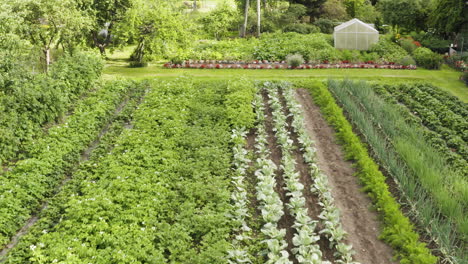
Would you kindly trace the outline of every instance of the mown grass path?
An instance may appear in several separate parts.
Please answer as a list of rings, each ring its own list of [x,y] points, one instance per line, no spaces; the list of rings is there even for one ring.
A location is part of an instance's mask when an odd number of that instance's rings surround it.
[[[129,55],[128,52],[116,52],[109,57],[104,70],[103,79],[112,79],[122,77],[136,79],[156,78],[170,79],[185,75],[202,79],[220,79],[244,77],[256,79],[279,80],[293,78],[313,78],[326,80],[330,78],[335,79],[344,79],[344,78],[393,83],[402,82],[425,81],[429,82],[457,96],[464,102],[468,102],[468,88],[463,82],[459,80],[461,73],[454,70],[445,65],[443,66],[442,70],[427,70],[423,69],[411,70],[368,69],[320,69],[298,70],[262,69],[264,70],[240,69],[167,69],[162,67],[162,63],[154,64],[144,68],[129,68],[126,59]]]

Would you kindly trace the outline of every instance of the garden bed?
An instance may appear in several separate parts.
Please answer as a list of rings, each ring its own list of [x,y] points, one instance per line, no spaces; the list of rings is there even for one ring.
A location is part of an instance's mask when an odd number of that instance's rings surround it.
[[[339,63],[331,63],[327,61],[317,62],[307,62],[296,67],[289,66],[285,61],[278,62],[260,61],[253,61],[249,62],[239,61],[227,61],[205,60],[193,61],[189,60],[181,63],[176,63],[168,62],[162,66],[166,68],[182,68],[205,69],[328,69],[333,68],[340,69],[338,68],[349,69],[406,69],[413,70],[417,69],[417,65],[402,65],[391,62],[385,63],[376,63],[372,62],[358,63],[354,63],[346,61],[343,61]]]

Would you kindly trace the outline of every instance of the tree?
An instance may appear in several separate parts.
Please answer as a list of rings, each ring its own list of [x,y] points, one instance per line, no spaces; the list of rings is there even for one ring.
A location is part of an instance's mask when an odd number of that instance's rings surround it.
[[[257,37],[260,37],[261,31],[261,4],[260,0],[257,0]]]
[[[80,6],[82,10],[88,12],[93,19],[92,29],[90,31],[90,35],[94,46],[98,48],[103,56],[105,56],[105,50],[111,43],[114,29],[117,23],[121,21],[125,16],[128,9],[132,7],[133,0],[81,0]]]
[[[174,10],[168,3],[156,1],[139,0],[134,2],[133,6],[127,13],[122,22],[118,24],[116,30],[122,43],[126,43],[130,41],[135,41],[137,45],[130,59],[140,64],[159,58],[171,58],[177,56],[183,57],[188,51],[190,46],[193,41],[193,27],[189,20],[178,11]]]
[[[312,21],[316,19],[320,16],[321,12],[321,10],[320,12],[322,5],[327,1],[325,0],[290,0],[290,4],[291,3],[301,4],[307,7],[307,15],[309,15]]]
[[[408,30],[421,30],[426,29],[427,11],[423,7],[420,0],[380,0],[377,5],[377,7],[383,15],[384,22],[389,24],[398,29],[398,28],[402,27]]]
[[[437,0],[434,10],[430,14],[430,24],[439,32],[445,34],[460,32],[463,26],[468,24],[468,3],[464,0]]]
[[[332,20],[346,20],[348,17],[348,13],[347,15],[346,9],[342,1],[343,0],[328,0],[322,5],[321,10],[321,17],[324,18]]]
[[[203,26],[204,31],[213,36],[218,40],[226,36],[237,20],[236,18],[238,14],[234,9],[226,4],[222,4],[208,14],[200,18],[199,20]]]
[[[242,28],[241,37],[244,37],[245,39],[247,29],[248,19],[248,14],[250,2],[249,0],[246,0],[244,10],[244,22]]]
[[[70,50],[81,41],[84,34],[89,28],[91,24],[90,18],[77,8],[76,3],[72,0],[27,0],[25,1],[18,1],[13,3],[14,10],[17,10],[22,19],[22,25],[18,30],[20,35],[29,40],[32,44],[41,48],[43,53],[44,69],[47,72],[51,61],[50,56],[50,52],[52,45],[68,45]]]

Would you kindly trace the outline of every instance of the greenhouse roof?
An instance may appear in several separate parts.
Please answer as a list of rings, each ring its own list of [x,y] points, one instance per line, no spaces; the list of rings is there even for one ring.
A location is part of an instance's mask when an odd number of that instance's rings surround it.
[[[372,26],[363,22],[360,20],[356,18],[355,18],[351,20],[343,23],[335,27],[334,26],[334,31],[336,32],[348,27],[352,25],[357,23],[361,25],[366,27],[368,29],[377,33],[379,32]]]

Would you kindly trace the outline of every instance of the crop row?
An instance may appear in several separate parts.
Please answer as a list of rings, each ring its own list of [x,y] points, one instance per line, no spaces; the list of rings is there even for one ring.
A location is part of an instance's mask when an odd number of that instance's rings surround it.
[[[364,83],[347,81],[341,82],[329,81],[329,87],[348,114],[350,119],[365,138],[374,155],[378,159],[380,164],[393,178],[410,207],[410,211],[419,222],[421,227],[436,240],[442,254],[449,258],[458,254],[459,249],[455,238],[462,238],[466,224],[467,219],[463,212],[466,202],[467,191],[463,184],[458,184],[463,181],[462,175],[452,171],[443,158],[420,136],[422,132],[420,127],[406,123],[405,119],[394,106],[386,103],[373,92],[371,87]]]
[[[310,174],[314,176],[314,185],[311,191],[319,196],[319,204],[323,209],[319,217],[323,222],[325,228],[319,232],[326,235],[332,245],[337,251],[335,255],[338,259],[337,263],[358,263],[353,261],[353,257],[354,252],[351,245],[347,245],[344,241],[346,234],[340,222],[339,210],[334,204],[334,200],[330,191],[331,187],[328,183],[328,179],[326,175],[320,172],[316,164],[316,150],[311,146],[314,146],[314,142],[309,137],[305,127],[304,115],[300,106],[296,100],[294,95],[294,91],[290,83],[283,83],[283,94],[286,103],[293,118],[291,123],[294,130],[298,135],[298,140],[303,151],[304,159],[310,168]]]
[[[230,233],[235,224],[228,217],[230,210],[230,191],[226,189],[230,182],[232,150],[230,140],[233,116],[227,110],[227,104],[233,109],[238,105],[238,111],[231,111],[235,114],[252,112],[249,103],[236,102],[240,95],[234,96],[240,87],[232,87],[227,95],[225,83],[194,84],[191,80],[183,78],[173,82],[155,84],[133,116],[133,128],[125,130],[115,142],[114,148],[95,164],[81,173],[78,190],[66,200],[59,222],[39,235],[29,249],[34,259],[49,263],[159,263],[221,263],[226,261],[226,253],[230,247]],[[249,94],[242,90],[240,94]],[[242,123],[247,124],[246,118]]]
[[[273,125],[276,140],[282,152],[281,163],[278,168],[271,159],[265,127],[265,109],[262,96],[257,94],[255,102],[257,113],[257,152],[260,157],[257,161],[257,170],[255,174],[258,180],[257,191],[257,198],[260,202],[264,224],[261,232],[268,238],[264,242],[268,247],[267,263],[292,263],[287,249],[289,243],[285,240],[286,230],[278,228],[278,222],[285,213],[284,208],[294,217],[294,223],[292,227],[295,231],[292,239],[291,252],[299,263],[330,263],[323,260],[322,252],[318,242],[321,234],[328,238],[331,246],[336,248],[337,263],[352,263],[352,247],[344,244],[342,240],[345,235],[340,223],[338,210],[333,203],[326,176],[320,172],[315,162],[315,150],[313,144],[303,127],[299,123],[303,122],[302,114],[298,109],[298,104],[291,101],[290,92],[293,90],[288,90],[287,105],[283,106],[280,100],[279,87],[273,83],[265,83],[263,87],[268,95],[268,103],[272,109]],[[314,178],[315,184],[311,189],[318,196],[322,212],[318,217],[323,223],[324,229],[316,232],[318,221],[312,219],[305,204],[304,190],[305,186],[300,181],[300,176],[296,168],[296,162],[293,152],[295,147],[288,128],[287,117],[284,112],[284,107],[292,107],[298,116],[293,122],[293,126],[299,130],[300,137],[304,143],[301,147],[305,159],[310,168],[310,175]],[[281,171],[285,184],[284,188],[288,198],[285,206],[275,190],[277,171]]]
[[[122,111],[112,118],[111,122],[106,129],[107,131],[100,137],[98,145],[94,148],[90,149],[89,158],[80,163],[76,170],[72,174],[69,181],[66,182],[55,195],[47,200],[47,207],[37,213],[37,220],[20,238],[17,244],[10,249],[5,250],[0,256],[0,262],[11,263],[34,263],[41,262],[41,258],[36,256],[37,251],[30,249],[39,246],[39,252],[42,244],[37,242],[38,238],[53,228],[61,219],[67,208],[67,201],[78,193],[87,175],[87,170],[93,170],[96,166],[113,148],[119,135],[127,128],[132,127],[131,123],[132,115],[145,91],[140,88],[130,95],[129,100],[123,107]]]
[[[330,92],[324,84],[318,82],[306,81],[295,82],[295,86],[306,87],[313,96],[315,103],[319,105],[323,114],[326,119],[335,129],[339,141],[343,146],[347,158],[354,161],[357,169],[357,175],[364,187],[364,191],[369,195],[381,217],[383,224],[383,229],[380,238],[389,244],[395,251],[395,255],[400,261],[400,263],[411,264],[431,264],[436,263],[437,258],[433,256],[427,248],[425,244],[419,241],[419,237],[410,221],[402,212],[398,203],[389,191],[389,187],[386,183],[386,177],[380,172],[379,167],[370,157],[366,146],[362,143],[360,138],[355,134],[352,127],[343,114],[343,110],[337,105],[335,100]]]
[[[295,251],[300,252],[297,257],[300,263],[328,263],[321,260],[322,256],[320,248],[316,243],[320,238],[319,234],[323,234],[330,242],[330,247],[340,249],[334,255],[338,258],[337,263],[352,263],[352,247],[343,243],[346,233],[343,229],[340,222],[339,210],[334,204],[333,198],[330,191],[327,176],[320,172],[317,166],[315,158],[316,154],[312,147],[314,143],[309,137],[304,127],[303,113],[295,101],[291,88],[288,84],[282,83],[277,86],[269,84],[265,86],[269,92],[270,104],[273,110],[273,117],[275,124],[276,136],[281,147],[283,155],[282,166],[286,182],[286,187],[291,197],[289,207],[296,220],[296,229],[297,235],[293,241],[295,247]],[[324,228],[316,234],[314,231],[317,227],[317,221],[313,221],[307,215],[307,211],[305,208],[305,200],[302,196],[302,191],[304,187],[299,181],[300,174],[295,170],[295,162],[292,153],[294,146],[287,128],[287,117],[283,111],[283,107],[278,94],[278,89],[282,89],[286,103],[284,104],[289,110],[293,119],[292,126],[300,138],[301,147],[305,161],[309,165],[310,175],[314,181],[311,191],[317,195],[319,199],[318,203],[321,207],[320,219]],[[310,227],[305,223],[311,223]]]
[[[402,84],[400,85],[376,85],[374,88],[379,95],[383,96],[386,100],[395,103],[401,103],[405,105],[418,121],[434,133],[425,133],[427,139],[444,154],[448,155],[453,164],[458,168],[465,169],[465,173],[468,173],[467,169],[468,153],[468,112],[464,113],[457,106],[464,103],[459,102],[447,105],[447,101],[460,101],[455,98],[447,98],[443,100],[438,99],[429,93],[429,89],[439,89],[430,85],[416,84]]]
[[[101,59],[94,55],[79,52],[71,56],[64,56],[53,64],[48,74],[34,74],[20,64],[16,62],[8,66],[4,65],[5,70],[0,73],[0,126],[0,165],[4,165],[8,162],[13,162],[19,159],[28,158],[29,149],[33,145],[33,141],[42,136],[44,128],[60,121],[64,115],[75,107],[79,98],[97,86],[96,81],[99,77],[103,66]],[[1,61],[7,64],[12,62],[6,61]]]
[[[30,149],[30,153],[32,157],[18,162],[12,170],[0,175],[0,245],[5,245],[13,234],[24,224],[34,210],[38,209],[42,202],[53,193],[57,185],[80,159],[80,155],[99,134],[100,130],[112,115],[118,105],[132,89],[137,89],[134,84],[123,82],[113,82],[100,89],[83,101],[76,107],[74,115],[70,116],[63,125],[50,128],[47,136],[38,139]]]

